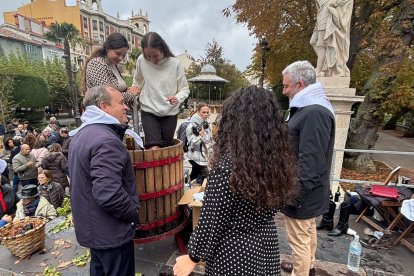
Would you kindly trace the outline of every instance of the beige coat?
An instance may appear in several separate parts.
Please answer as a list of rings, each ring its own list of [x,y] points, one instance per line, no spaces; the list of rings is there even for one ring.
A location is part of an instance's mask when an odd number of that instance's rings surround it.
[[[37,208],[35,212],[35,216],[40,216],[46,218],[48,222],[49,221],[57,217],[57,214],[55,209],[44,197],[40,196],[40,200]],[[17,204],[17,208],[16,215],[14,219],[14,221],[21,220],[19,219],[24,219],[25,216],[23,206],[23,200],[20,200]]]

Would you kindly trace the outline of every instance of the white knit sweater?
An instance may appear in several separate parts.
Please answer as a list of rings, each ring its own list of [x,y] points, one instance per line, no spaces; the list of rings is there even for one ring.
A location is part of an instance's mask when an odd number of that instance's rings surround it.
[[[179,60],[174,57],[164,58],[159,64],[155,64],[145,59],[143,55],[138,57],[133,85],[137,85],[141,88],[141,92],[139,98],[142,110],[158,116],[167,116],[176,115],[178,112],[179,106],[188,96],[190,92],[183,67],[179,61]],[[169,96],[175,96],[178,98],[178,105],[171,105],[167,98]]]

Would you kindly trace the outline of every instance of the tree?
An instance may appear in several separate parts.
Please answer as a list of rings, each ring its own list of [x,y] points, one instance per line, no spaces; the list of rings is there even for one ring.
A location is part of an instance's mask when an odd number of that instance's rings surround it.
[[[373,147],[378,137],[377,133],[383,118],[385,109],[396,107],[395,102],[400,100],[405,104],[413,104],[414,89],[412,71],[412,50],[414,38],[413,26],[414,22],[414,0],[401,0],[398,5],[391,10],[388,17],[382,22],[384,26],[379,45],[381,50],[375,71],[371,75],[363,90],[365,96],[365,100],[359,108],[355,117],[351,122],[350,128],[348,133],[347,148],[365,149],[369,149]],[[374,169],[371,161],[366,154],[347,154],[345,159],[344,165],[366,171]]]
[[[408,67],[412,62],[398,68],[398,62],[404,63],[410,55],[409,38],[413,26],[411,10],[413,6],[413,0],[355,0],[351,23],[350,54],[348,65],[351,70],[351,85],[357,88],[358,95],[366,95],[366,100],[359,108],[352,125],[353,130],[349,132],[349,138],[354,142],[348,143],[347,147],[369,148],[374,145],[379,125],[382,121],[384,110],[397,110],[401,105],[401,100],[412,99],[409,80],[412,80],[412,76],[398,78],[398,76],[409,75],[411,71]],[[309,42],[315,24],[316,12],[314,0],[297,1],[285,0],[276,1],[264,0],[254,4],[249,0],[237,0],[235,4],[223,10],[224,16],[231,16],[233,11],[237,21],[245,23],[251,32],[259,38],[265,36],[271,49],[268,55],[268,66],[266,70],[267,79],[273,85],[277,85],[281,77],[281,72],[286,65],[297,60],[307,59],[315,64],[316,56]],[[254,61],[250,70],[260,72],[261,49],[258,44],[254,54]],[[387,30],[386,26],[397,19],[402,25],[395,24]],[[400,36],[395,32],[399,27],[406,30]],[[399,47],[398,38],[405,40],[404,47]],[[394,54],[386,53],[385,49],[395,49]],[[360,167],[368,167],[368,163],[360,162]],[[398,93],[404,93],[404,97],[398,97]],[[356,131],[357,124],[361,128]],[[389,54],[396,58],[397,63]],[[360,125],[356,122],[366,122]],[[401,52],[397,54],[398,48]],[[400,19],[405,16],[405,20]]]
[[[12,54],[8,56],[0,56],[0,73],[7,74],[16,74],[42,77],[45,81],[49,92],[49,96],[47,106],[49,103],[53,104],[57,101],[61,102],[67,106],[71,106],[70,97],[68,93],[68,81],[65,69],[65,65],[63,61],[57,57],[50,60],[34,60],[29,58],[25,55],[19,54]]]
[[[71,23],[65,22],[61,23],[56,22],[50,26],[49,31],[45,35],[46,38],[52,41],[59,43],[63,43],[64,47],[65,63],[66,73],[69,85],[68,89],[70,97],[71,106],[76,113],[76,108],[78,103],[75,103],[75,93],[80,93],[75,88],[75,84],[73,79],[70,49],[70,45],[74,46],[82,41],[79,30]],[[75,113],[74,116],[76,117]]]
[[[137,47],[136,47],[132,49],[128,56],[129,56],[128,59],[125,64],[126,70],[128,70],[131,75],[136,67],[136,62],[138,58],[141,54],[141,49]]]
[[[13,109],[17,107],[17,103],[13,100],[14,84],[14,80],[11,76],[5,75],[1,75],[0,78],[0,122],[5,123],[10,121],[13,116]]]

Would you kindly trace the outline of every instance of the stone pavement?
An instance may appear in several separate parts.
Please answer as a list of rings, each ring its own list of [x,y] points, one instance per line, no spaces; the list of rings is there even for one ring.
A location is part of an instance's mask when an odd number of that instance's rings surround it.
[[[46,253],[42,254],[38,253],[33,254],[30,259],[21,260],[11,255],[6,248],[0,246],[0,275],[42,275],[45,265],[57,267],[60,261],[68,261],[78,256],[85,254],[86,249],[78,244],[75,237],[73,227],[63,232],[52,235],[48,234],[46,240]],[[413,275],[414,268],[413,253],[401,245],[379,252],[375,250],[363,248],[363,253],[361,261],[361,267],[359,275]],[[172,273],[172,267],[179,252],[174,236],[162,241],[144,244],[135,245],[136,272],[139,272],[146,276],[159,275],[163,273]],[[346,266],[348,254],[348,249],[351,237],[347,235],[336,237],[330,237],[326,235],[327,231],[318,231],[318,246],[316,256],[317,260],[315,266],[318,275],[358,275],[348,271]],[[414,139],[401,139],[385,132],[381,132],[376,148],[384,150],[414,151]],[[281,256],[281,260],[289,259],[291,253],[286,237],[282,214],[277,214],[276,219],[279,235],[279,244]],[[383,158],[384,154],[373,157],[384,162],[391,166],[401,165],[412,168],[414,163],[409,159],[403,163],[403,158]],[[64,275],[89,275],[88,266],[82,268],[70,266],[59,271]],[[364,223],[355,223],[355,216],[351,216],[349,223],[351,228],[355,230],[360,236],[364,236],[363,229],[368,226]],[[58,118],[62,123],[67,124],[73,121],[69,118]],[[199,267],[194,275],[202,275],[203,267]],[[68,248],[62,246],[62,241],[66,241]],[[337,219],[339,215],[337,211],[335,217]],[[178,125],[184,120],[179,120]],[[290,275],[283,272],[282,275]]]
[[[348,247],[351,240],[351,236],[330,237],[326,235],[327,231],[318,231],[318,246],[316,256],[317,260],[315,267],[318,275],[407,275],[411,275],[414,270],[413,254],[404,247],[399,246],[380,252],[374,250],[363,248],[360,273],[350,273],[346,267],[348,252]],[[78,244],[75,237],[73,228],[53,235],[48,234],[46,240],[46,254],[34,253],[30,259],[19,260],[8,252],[6,248],[0,246],[0,275],[8,275],[12,272],[16,275],[41,275],[46,266],[58,267],[59,263],[69,261],[76,257],[85,254],[86,249]],[[135,245],[136,272],[139,272],[146,276],[155,276],[161,273],[172,273],[172,267],[179,252],[174,236],[161,241],[145,244]],[[286,238],[286,233],[283,222],[283,214],[278,214],[275,221],[278,226],[281,260],[290,259],[290,250]],[[59,271],[64,275],[88,275],[88,266],[81,267],[70,266]],[[364,223],[355,224],[355,215],[350,220],[350,227],[363,236]],[[199,267],[194,275],[203,275],[203,267]],[[68,245],[65,249],[64,242]],[[285,276],[290,274],[281,273]]]
[[[388,131],[387,130],[383,130],[379,132],[379,137],[374,147],[375,150],[395,151],[408,152],[414,152],[414,138],[403,138],[399,137],[400,133],[392,130]],[[400,165],[401,166],[414,170],[414,155],[412,156],[384,154],[372,154],[373,159],[382,161],[389,166],[393,168]]]

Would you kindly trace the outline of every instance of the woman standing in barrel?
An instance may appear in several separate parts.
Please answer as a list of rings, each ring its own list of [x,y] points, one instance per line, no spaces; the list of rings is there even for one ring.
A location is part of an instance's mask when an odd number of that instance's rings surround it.
[[[141,106],[141,118],[144,131],[146,144],[145,145],[147,149],[156,149],[173,145],[173,138],[177,123],[177,115],[179,111],[179,105],[189,96],[189,89],[183,66],[174,56],[166,43],[160,35],[154,32],[149,32],[143,38],[141,42],[141,48],[143,52],[138,58],[134,78],[134,85],[141,91],[139,98]]]
[[[106,39],[101,48],[97,49],[86,63],[85,67],[84,86],[85,94],[90,88],[103,85],[111,85],[123,94],[126,102],[129,106],[133,103],[134,97],[138,95],[139,91],[137,87],[132,87],[128,88],[117,66],[120,62],[124,60],[129,48],[128,40],[120,33],[111,33]]]

